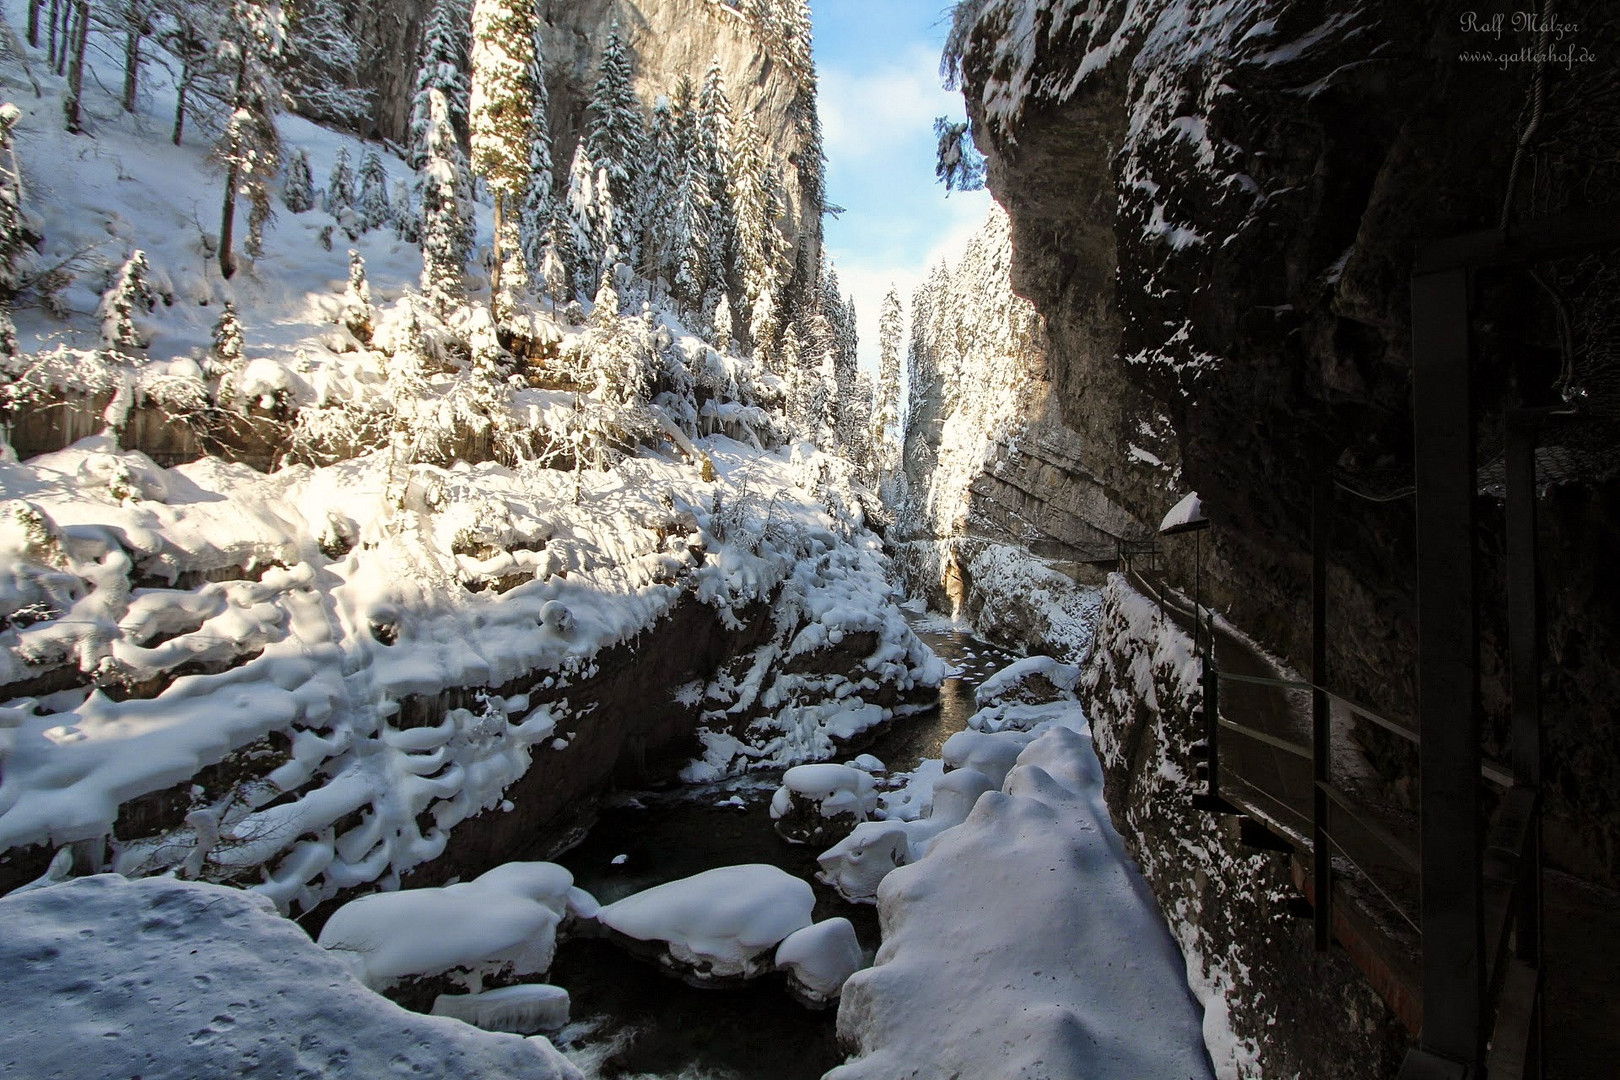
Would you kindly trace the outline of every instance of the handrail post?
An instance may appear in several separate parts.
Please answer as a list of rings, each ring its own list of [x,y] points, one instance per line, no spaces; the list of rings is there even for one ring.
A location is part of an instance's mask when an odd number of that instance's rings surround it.
[[[1331,945],[1332,907],[1332,871],[1328,832],[1328,799],[1325,786],[1331,782],[1331,717],[1326,689],[1327,638],[1326,631],[1326,555],[1328,535],[1329,494],[1325,467],[1319,466],[1313,479],[1311,509],[1311,534],[1312,556],[1311,587],[1312,644],[1311,648],[1313,784],[1312,847],[1314,892],[1313,925],[1316,951],[1325,953]]]
[[[1218,676],[1213,653],[1213,611],[1210,615],[1210,631],[1202,661],[1203,705],[1206,743],[1208,750],[1208,794],[1213,798],[1219,796],[1219,715]],[[1195,627],[1199,616],[1195,610]]]
[[[1505,455],[1506,477],[1506,542],[1513,769],[1515,785],[1539,793],[1541,781],[1540,635],[1535,474],[1536,419],[1532,415],[1508,413]],[[1515,954],[1530,967],[1541,968],[1542,895],[1541,852],[1541,801],[1538,797],[1533,803],[1520,863],[1515,918]],[[1540,1032],[1544,1018],[1539,987],[1533,1009],[1533,1033],[1527,1063],[1527,1077],[1542,1077]]]

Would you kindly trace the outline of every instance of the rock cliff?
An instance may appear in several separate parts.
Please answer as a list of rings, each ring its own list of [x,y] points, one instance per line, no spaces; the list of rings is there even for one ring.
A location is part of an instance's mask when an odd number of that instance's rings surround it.
[[[1482,5],[1474,28],[1452,5],[1385,1],[1346,10],[1313,0],[1214,5],[1187,0],[970,0],[960,6],[951,50],[993,190],[1013,218],[1014,285],[1046,317],[1053,391],[1065,426],[1083,436],[1085,468],[1140,522],[1152,524],[1173,500],[1169,489],[1129,484],[1131,428],[1163,414],[1185,487],[1201,492],[1213,524],[1214,556],[1204,581],[1222,610],[1277,652],[1308,667],[1309,490],[1314,470],[1327,468],[1336,482],[1331,562],[1329,683],[1398,719],[1413,716],[1415,631],[1408,280],[1417,244],[1512,219],[1613,201],[1620,192],[1612,139],[1620,109],[1598,57],[1615,54],[1615,16],[1598,3],[1565,4],[1546,36],[1516,27],[1507,5]],[[1620,754],[1610,704],[1620,687],[1614,668],[1591,660],[1617,643],[1617,591],[1597,546],[1614,538],[1613,397],[1601,358],[1611,349],[1615,322],[1599,298],[1604,266],[1553,266],[1478,281],[1475,334],[1482,373],[1481,491],[1489,495],[1503,403],[1585,394],[1591,421],[1554,452],[1581,446],[1582,466],[1555,472],[1543,454],[1543,590],[1547,599],[1549,847],[1557,862],[1614,881],[1620,813],[1606,794],[1620,781]],[[1499,504],[1481,501],[1485,707],[1496,728],[1486,748],[1498,752],[1504,707]],[[1385,765],[1397,788],[1415,764],[1392,753]],[[1500,37],[1483,29],[1498,6],[1505,17]],[[1532,62],[1538,43],[1552,62]]]

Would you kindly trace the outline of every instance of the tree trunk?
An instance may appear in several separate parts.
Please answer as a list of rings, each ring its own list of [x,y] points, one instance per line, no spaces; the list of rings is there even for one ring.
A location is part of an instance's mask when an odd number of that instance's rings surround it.
[[[137,22],[128,27],[125,50],[125,64],[122,105],[125,111],[132,114],[135,110],[138,74],[140,59],[139,49],[142,33]]]
[[[172,134],[172,143],[176,146],[181,146],[185,119],[188,93],[192,79],[192,65],[189,57],[182,57],[180,77],[177,84],[177,101]]]
[[[69,76],[69,97],[65,103],[67,130],[76,135],[82,131],[82,96],[84,63],[88,32],[88,0],[74,0],[73,9],[78,14],[73,39],[73,53]]]
[[[234,220],[237,185],[239,170],[237,165],[233,164],[227,170],[220,239],[219,258],[222,276],[228,280],[233,276],[237,268],[233,247],[234,241]]]
[[[502,243],[503,235],[503,195],[497,191],[494,198],[493,215],[493,234],[492,243],[493,265],[491,271],[491,311],[498,323],[504,313],[500,312],[498,308],[501,286],[502,269],[504,256]]]
[[[73,50],[74,32],[74,16],[76,9],[76,0],[63,0],[61,8],[61,46],[57,55],[55,72],[58,77],[64,76],[67,70],[69,57]]]
[[[30,46],[34,48],[39,48],[39,19],[44,0],[30,0],[29,5],[27,28],[27,39]]]
[[[58,55],[58,25],[60,9],[60,0],[51,0],[48,16],[48,27],[49,31],[48,66],[54,70]]]
[[[238,160],[233,155],[227,169],[220,236],[219,257],[222,276],[228,280],[233,276],[237,268],[233,247],[234,243],[234,218],[240,167]],[[240,108],[243,101],[243,87],[246,76],[247,63],[245,45],[239,48],[238,66],[232,98],[234,108]]]

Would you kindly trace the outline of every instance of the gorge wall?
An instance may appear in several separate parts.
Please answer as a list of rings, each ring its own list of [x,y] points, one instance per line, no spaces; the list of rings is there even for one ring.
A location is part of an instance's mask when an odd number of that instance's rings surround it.
[[[1454,4],[1373,2],[1348,13],[1314,0],[1215,5],[1173,0],[1138,5],[1099,0],[970,0],[960,5],[948,59],[955,62],[977,142],[989,157],[989,185],[1012,219],[1013,283],[1044,317],[1051,396],[1085,483],[1110,503],[1078,510],[1091,525],[1155,524],[1180,487],[1199,490],[1214,527],[1205,591],[1236,623],[1304,670],[1308,656],[1309,495],[1315,470],[1326,467],[1336,483],[1330,566],[1330,653],[1326,681],[1384,714],[1411,722],[1416,698],[1409,281],[1413,250],[1424,241],[1496,224],[1506,202],[1514,219],[1612,201],[1620,191],[1612,138],[1620,108],[1595,56],[1614,55],[1615,19],[1596,3],[1560,5],[1555,64],[1472,62],[1474,51],[1536,45],[1536,33],[1514,33],[1510,5],[1477,4],[1480,20],[1500,9],[1507,26],[1500,40],[1464,27]],[[1547,436],[1540,503],[1547,626],[1548,845],[1554,861],[1596,879],[1616,880],[1620,746],[1611,705],[1620,686],[1613,664],[1620,593],[1602,548],[1614,538],[1613,397],[1604,365],[1615,330],[1595,283],[1613,279],[1607,267],[1585,264],[1478,281],[1475,335],[1482,379],[1481,538],[1487,752],[1501,754],[1506,707],[1500,504],[1489,498],[1504,404],[1578,395],[1588,406],[1581,431]],[[1139,424],[1170,439],[1180,483],[1140,482]],[[1399,790],[1416,764],[1361,732]],[[1190,586],[1190,542],[1169,541],[1171,564]],[[1533,117],[1514,187],[1508,186],[1520,133]],[[975,485],[988,494],[1008,487],[993,471]],[[1579,464],[1559,472],[1547,464],[1572,454]]]

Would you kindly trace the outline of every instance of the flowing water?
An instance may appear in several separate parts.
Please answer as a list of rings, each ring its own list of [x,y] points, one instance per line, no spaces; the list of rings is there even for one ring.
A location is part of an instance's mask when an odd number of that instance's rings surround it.
[[[561,944],[550,978],[572,995],[574,1022],[554,1038],[591,1077],[622,1078],[813,1080],[842,1060],[834,1032],[835,1009],[809,1010],[789,997],[782,977],[774,974],[731,989],[697,989],[669,977],[601,940],[575,939]],[[774,832],[767,808],[782,771],[769,769],[729,783],[654,792],[622,793],[603,808],[599,819],[582,842],[556,860],[574,872],[577,883],[605,904],[652,886],[722,866],[744,863],[770,863],[811,882],[816,891],[816,921],[842,915],[853,923],[868,955],[880,944],[875,906],[850,904],[814,879],[820,847],[789,845]],[[926,758],[939,758],[944,740],[963,727],[974,710],[973,690],[989,675],[1017,657],[930,618],[917,622],[917,633],[957,672],[941,686],[938,710],[896,720],[858,749],[882,760],[893,772],[910,771]]]

